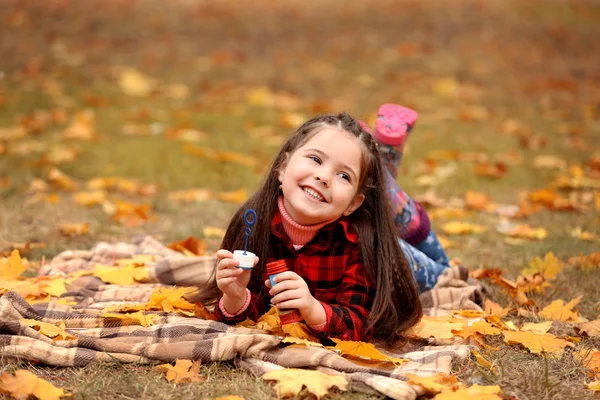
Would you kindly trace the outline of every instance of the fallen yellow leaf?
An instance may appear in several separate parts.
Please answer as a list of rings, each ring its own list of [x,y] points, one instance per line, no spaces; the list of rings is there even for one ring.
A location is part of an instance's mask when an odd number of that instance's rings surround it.
[[[533,228],[526,224],[516,224],[509,222],[503,222],[497,227],[497,231],[500,233],[508,236],[522,238],[536,240],[541,240],[545,239],[547,235],[547,231],[543,228]]]
[[[202,382],[206,380],[205,376],[199,375],[200,361],[182,360],[177,359],[174,366],[170,364],[163,364],[156,367],[155,368],[160,370],[166,372],[166,379],[169,381],[175,381],[175,383],[181,383]]]
[[[375,348],[374,344],[370,343],[351,341],[345,341],[335,338],[331,338],[336,344],[335,349],[340,350],[342,355],[360,358],[368,360],[374,360],[395,363],[393,364],[399,365],[404,363],[408,360],[402,358],[390,357],[382,353]]]
[[[92,271],[92,275],[96,276],[104,282],[109,284],[126,285],[131,285],[144,280],[148,275],[147,267],[140,267],[133,265],[128,265],[123,267],[112,267],[98,266]]]
[[[73,340],[77,338],[62,329],[56,325],[49,323],[35,320],[31,319],[20,319],[19,322],[24,325],[28,326],[34,329],[44,335],[55,340]]]
[[[300,345],[311,346],[320,347],[324,347],[321,343],[315,342],[305,339],[298,338],[293,336],[286,336],[282,341],[282,343],[290,343]],[[239,324],[235,326],[243,326],[245,325]],[[251,320],[246,320],[249,321]]]
[[[432,337],[440,339],[449,339],[456,335],[452,332],[460,330],[466,325],[461,322],[448,322],[447,320],[436,317],[424,316],[419,323],[407,330],[404,334],[408,337],[413,337],[425,339]]]
[[[106,192],[102,190],[95,190],[97,191],[85,192],[78,192],[73,194],[73,198],[75,202],[81,205],[88,206],[100,205],[107,200]]]
[[[530,261],[530,267],[522,270],[521,274],[525,276],[529,275],[533,276],[537,273],[541,274],[546,280],[551,280],[555,279],[562,269],[565,264],[557,258],[553,253],[554,252],[550,252],[545,255],[543,261],[540,257],[536,257]]]
[[[526,323],[519,329],[522,331],[528,331],[541,334],[547,333],[551,327],[553,322],[551,321],[545,321],[547,322],[539,323]]]
[[[51,280],[45,281],[43,287],[42,291],[45,293],[54,297],[60,297],[62,294],[67,292],[65,284],[65,280],[62,278],[56,278]]]
[[[268,380],[275,380],[279,382],[274,387],[280,397],[293,396],[299,394],[303,387],[313,394],[319,399],[327,394],[330,389],[335,386],[340,390],[347,390],[347,381],[342,375],[328,375],[322,372],[318,371],[289,368],[281,370],[269,372],[263,375],[263,379]]]
[[[480,233],[486,231],[487,227],[479,225],[467,223],[468,222],[462,222],[456,221],[447,223],[442,226],[442,230],[446,233],[450,235],[465,235],[473,233]]]
[[[582,296],[573,299],[565,305],[564,300],[560,299],[554,301],[549,305],[542,309],[539,313],[540,316],[546,319],[554,321],[561,321],[584,322],[578,312],[573,311],[573,309],[580,301]]]
[[[156,314],[145,314],[141,311],[134,313],[123,314],[113,313],[108,313],[102,314],[102,317],[106,319],[116,319],[120,320],[123,326],[136,325],[140,325],[145,327],[154,326],[155,320],[161,318],[161,317]]]
[[[578,324],[577,324],[575,328],[579,331],[580,334],[584,334],[590,337],[600,337],[600,319],[595,320]]]
[[[226,192],[218,193],[217,196],[220,200],[228,202],[237,203],[242,203],[246,201],[248,197],[247,192],[245,188],[240,188],[239,190],[231,192]]]
[[[319,339],[312,335],[307,327],[304,323],[294,322],[296,323],[291,323],[285,324],[281,326],[282,331],[288,336],[290,336],[315,342],[319,342]]]
[[[24,266],[19,251],[15,249],[11,253],[9,258],[4,257],[0,258],[0,280],[15,280],[26,270],[26,266]]]
[[[533,353],[539,353],[543,351],[560,357],[565,346],[573,347],[573,344],[565,340],[556,337],[548,333],[542,334],[531,332],[519,332],[503,331],[502,334],[504,335],[506,343],[512,344],[516,343],[521,344],[528,348]]]
[[[118,83],[122,91],[127,95],[134,97],[146,97],[153,91],[156,85],[155,81],[149,77],[132,68],[125,68],[120,72]]]
[[[61,234],[65,236],[86,235],[89,230],[89,223],[74,224],[72,223],[66,223],[58,225],[58,229]]]
[[[596,380],[596,381],[585,383],[586,388],[587,388],[595,392],[600,392],[600,380]]]
[[[497,369],[491,362],[487,360],[476,350],[472,352],[478,363],[482,366],[488,368],[494,372],[496,373]]]
[[[51,383],[38,377],[29,371],[21,369],[16,371],[14,376],[6,372],[0,375],[0,392],[7,392],[13,397],[17,399],[26,399],[30,396],[34,396],[40,400],[57,400],[64,396],[71,396],[62,389],[56,387]]]
[[[500,394],[503,394],[499,386],[486,386],[474,385],[466,389],[462,389],[452,392],[443,392],[435,396],[432,400],[463,400],[467,399],[474,400],[501,400]]]
[[[74,191],[77,186],[75,182],[72,179],[56,168],[53,168],[49,171],[47,179],[51,185],[58,189],[62,189],[70,191]]]

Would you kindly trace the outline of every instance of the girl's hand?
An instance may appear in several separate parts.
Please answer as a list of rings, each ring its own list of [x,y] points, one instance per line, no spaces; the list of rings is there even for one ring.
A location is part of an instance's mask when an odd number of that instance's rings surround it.
[[[273,296],[271,303],[282,309],[298,309],[307,322],[313,314],[317,306],[322,309],[321,305],[311,294],[305,281],[297,273],[290,271],[286,271],[277,275],[275,279],[275,284],[272,288],[269,280],[265,280],[265,285],[271,289],[269,293]]]
[[[223,292],[223,294],[231,299],[238,299],[245,300],[246,288],[249,282],[251,274],[251,270],[246,270],[236,267],[239,265],[239,261],[233,259],[233,253],[225,249],[219,249],[216,254],[218,261],[216,275],[216,280],[218,288]],[[255,266],[258,261],[258,257],[256,257],[254,263]]]

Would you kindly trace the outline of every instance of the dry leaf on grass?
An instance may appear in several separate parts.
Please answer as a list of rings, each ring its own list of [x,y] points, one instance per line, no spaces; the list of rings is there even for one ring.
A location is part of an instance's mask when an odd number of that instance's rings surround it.
[[[474,385],[465,389],[460,389],[453,392],[449,392],[445,391],[435,396],[432,400],[463,400],[467,399],[474,400],[503,400],[499,395],[503,393],[502,392],[499,386],[486,386]]]
[[[578,297],[573,299],[569,302],[565,304],[564,300],[560,299],[554,301],[549,305],[542,309],[539,313],[540,316],[546,319],[554,321],[561,321],[582,322],[586,321],[575,311],[572,310],[581,300],[582,296]]]
[[[166,372],[166,378],[169,382],[174,381],[178,383],[204,382],[207,378],[199,374],[200,361],[182,360],[177,359],[174,366],[170,364],[163,364],[156,367],[155,368],[160,370]]]
[[[407,330],[404,334],[408,337],[426,339],[430,337],[434,337],[440,339],[449,339],[456,335],[452,332],[460,330],[466,325],[461,322],[450,322],[446,319],[436,317],[424,316],[419,323]]]
[[[523,325],[520,329],[520,331],[528,331],[541,334],[547,333],[552,326],[553,321],[545,321],[547,322],[537,323],[531,323],[531,322],[523,324]]]
[[[480,233],[486,231],[487,227],[483,226],[460,221],[455,221],[453,222],[448,222],[442,226],[442,230],[446,233],[450,235],[465,235],[473,233]]]
[[[503,331],[502,333],[505,338],[505,342],[511,344],[521,344],[528,348],[533,353],[537,353],[546,352],[554,355],[558,357],[562,356],[563,350],[566,346],[573,347],[573,344],[563,339],[558,338],[553,335],[548,333],[542,334],[531,332],[519,332]]]
[[[535,257],[530,263],[529,267],[522,270],[521,273],[524,276],[532,276],[538,273],[542,275],[546,280],[554,280],[561,271],[564,265],[564,263],[557,258],[553,253],[554,252],[550,252],[545,255],[543,259],[539,257]]]
[[[34,329],[44,335],[55,340],[73,340],[77,338],[74,335],[70,334],[64,330],[64,323],[62,323],[62,327],[49,323],[35,320],[31,319],[20,319],[19,322],[24,325],[28,326]]]
[[[596,381],[585,383],[585,387],[595,392],[600,392],[600,380],[596,380]]]
[[[192,256],[203,255],[206,253],[206,243],[200,239],[190,236],[184,240],[172,243],[167,245],[167,247],[173,250],[181,252],[188,256]]]
[[[16,280],[26,269],[18,250],[14,249],[11,253],[9,258],[4,257],[0,258],[0,280]]]
[[[6,372],[0,375],[0,393],[5,392],[17,399],[26,399],[33,395],[40,400],[57,400],[64,396],[71,396],[62,389],[56,387],[51,383],[38,377],[29,371],[21,369],[16,371],[14,376]]]
[[[597,338],[600,337],[600,319],[595,320],[578,324],[575,327],[579,333],[579,334]]]
[[[452,390],[458,389],[460,384],[455,376],[450,376],[442,374],[437,374],[430,376],[421,376],[413,374],[406,374],[407,378],[409,379],[409,383],[421,386],[425,391],[425,395],[432,395],[437,394],[443,391]]]
[[[70,223],[65,223],[58,226],[59,231],[62,235],[67,236],[86,235],[89,230],[89,223],[82,223],[78,224]]]
[[[347,381],[343,376],[337,375],[329,375],[319,371],[308,370],[300,369],[289,368],[281,370],[272,371],[263,375],[263,380],[275,380],[279,382],[274,386],[279,396],[283,397],[290,396],[294,396],[301,392],[304,387],[319,399],[327,394],[330,389],[334,386],[341,390],[347,390]]]
[[[374,344],[354,341],[345,341],[333,338],[331,339],[337,344],[333,348],[341,351],[341,356],[346,356],[358,358],[369,361],[377,361],[390,362],[396,365],[400,365],[408,361],[408,360],[402,358],[390,357],[382,353],[375,348]]]

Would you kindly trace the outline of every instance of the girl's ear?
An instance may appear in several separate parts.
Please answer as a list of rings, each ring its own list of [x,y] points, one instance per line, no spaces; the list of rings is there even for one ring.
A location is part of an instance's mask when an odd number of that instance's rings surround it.
[[[286,170],[289,159],[289,153],[285,152],[285,157],[280,166],[278,172],[279,173],[278,178],[280,182],[281,183],[283,179],[285,171],[285,168]]]
[[[348,216],[349,215],[361,206],[365,199],[365,195],[363,193],[356,195],[346,210],[343,214],[344,216]]]

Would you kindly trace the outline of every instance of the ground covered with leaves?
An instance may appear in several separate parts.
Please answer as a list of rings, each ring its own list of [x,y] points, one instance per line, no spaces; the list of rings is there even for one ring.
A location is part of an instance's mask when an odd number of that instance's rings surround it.
[[[0,266],[8,266],[14,249],[28,259],[25,275],[33,278],[41,265],[64,249],[87,249],[98,241],[127,240],[138,234],[150,234],[167,243],[197,237],[186,250],[198,254],[215,251],[232,212],[255,190],[278,147],[295,126],[316,113],[347,111],[373,125],[379,105],[388,102],[407,105],[420,113],[407,147],[399,179],[402,186],[425,205],[449,253],[485,282],[491,300],[487,324],[503,333],[475,327],[470,335],[480,341],[479,355],[454,368],[453,376],[466,385],[499,385],[504,399],[592,399],[600,370],[599,309],[600,245],[600,7],[592,1],[536,2],[428,1],[315,2],[254,0],[247,2],[221,1],[52,1],[23,3],[9,0],[0,2],[0,240]],[[190,383],[172,384],[155,368],[137,365],[96,365],[84,368],[52,368],[21,361],[2,359],[2,384],[23,368],[80,398],[213,398],[233,394],[249,399],[276,397],[271,385],[225,364],[200,365]],[[364,398],[363,393],[328,393],[327,398]]]

